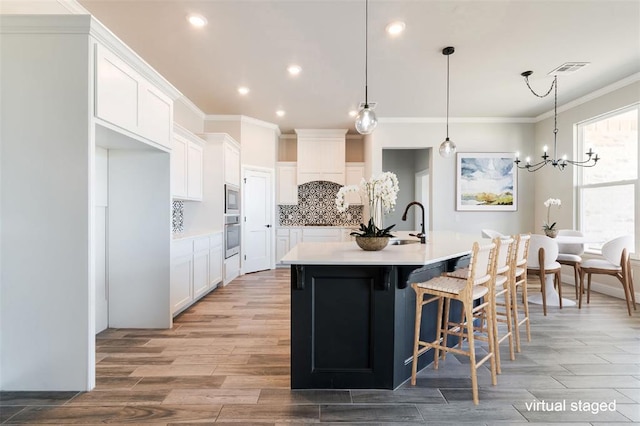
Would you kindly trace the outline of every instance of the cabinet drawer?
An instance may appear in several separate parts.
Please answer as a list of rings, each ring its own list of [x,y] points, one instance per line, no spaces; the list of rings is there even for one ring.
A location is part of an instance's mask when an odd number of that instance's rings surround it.
[[[171,246],[171,257],[174,258],[184,256],[191,255],[193,251],[193,241],[189,239],[185,239],[187,240],[182,240],[172,241]]]
[[[196,252],[205,250],[209,250],[209,237],[202,237],[204,238],[199,238],[194,240],[193,243],[193,251]]]

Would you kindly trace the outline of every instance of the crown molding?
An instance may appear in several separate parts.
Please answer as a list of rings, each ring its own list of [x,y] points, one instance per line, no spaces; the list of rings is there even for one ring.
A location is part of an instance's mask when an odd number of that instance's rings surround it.
[[[64,8],[72,14],[90,14],[90,12],[86,9],[79,3],[75,0],[57,0],[58,3]]]
[[[572,101],[557,107],[558,114],[559,113],[566,111],[593,100],[597,98],[634,83],[640,80],[640,73],[636,73],[611,84]],[[539,122],[548,118],[553,117],[555,111],[551,110],[535,117],[535,122]]]
[[[147,80],[151,82],[173,100],[183,95],[177,89],[99,21],[89,14],[69,14],[67,15],[0,15],[0,33],[5,34],[84,34],[92,37],[110,50]]]
[[[477,123],[483,124],[484,123],[534,123],[536,118],[524,117],[449,117],[449,123],[464,123],[468,124]],[[382,123],[405,124],[423,124],[446,123],[446,117],[381,117],[377,120]]]
[[[345,137],[348,129],[294,129],[294,130],[298,137]]]
[[[182,96],[176,99],[175,101],[183,104],[190,110],[196,114],[199,119],[204,120],[205,120],[206,116],[206,114],[195,105],[190,99],[183,95]]]

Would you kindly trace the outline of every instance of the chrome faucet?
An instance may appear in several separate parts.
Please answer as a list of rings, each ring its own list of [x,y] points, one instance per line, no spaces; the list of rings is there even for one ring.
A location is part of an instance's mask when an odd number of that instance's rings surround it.
[[[417,234],[408,234],[414,236],[420,238],[421,244],[426,244],[425,221],[425,213],[424,206],[420,202],[414,201],[409,203],[406,208],[402,217],[402,220],[405,221],[407,220],[407,213],[409,209],[412,205],[416,205],[420,207],[422,211],[422,215],[421,232]]]

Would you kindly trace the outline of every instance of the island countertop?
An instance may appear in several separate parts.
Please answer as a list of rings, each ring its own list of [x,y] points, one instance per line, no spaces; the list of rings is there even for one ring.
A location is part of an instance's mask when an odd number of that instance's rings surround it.
[[[427,244],[416,243],[403,245],[390,245],[379,251],[365,251],[359,248],[355,242],[327,242],[299,243],[288,253],[283,257],[282,263],[292,265],[425,265],[470,254],[473,242],[482,240],[479,235],[459,233],[448,231],[435,231],[427,233]],[[408,232],[396,232],[397,238],[404,239],[416,239],[408,236]]]

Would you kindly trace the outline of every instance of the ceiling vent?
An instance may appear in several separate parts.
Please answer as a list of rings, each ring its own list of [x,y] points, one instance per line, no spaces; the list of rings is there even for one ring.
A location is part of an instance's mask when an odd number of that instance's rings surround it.
[[[573,73],[583,68],[589,64],[589,62],[567,62],[554,69],[549,72],[548,75],[564,75]]]
[[[368,102],[369,108],[371,110],[375,110],[376,106],[377,106],[377,102]],[[358,110],[360,110],[364,108],[365,104],[365,102],[361,102],[358,107]]]

